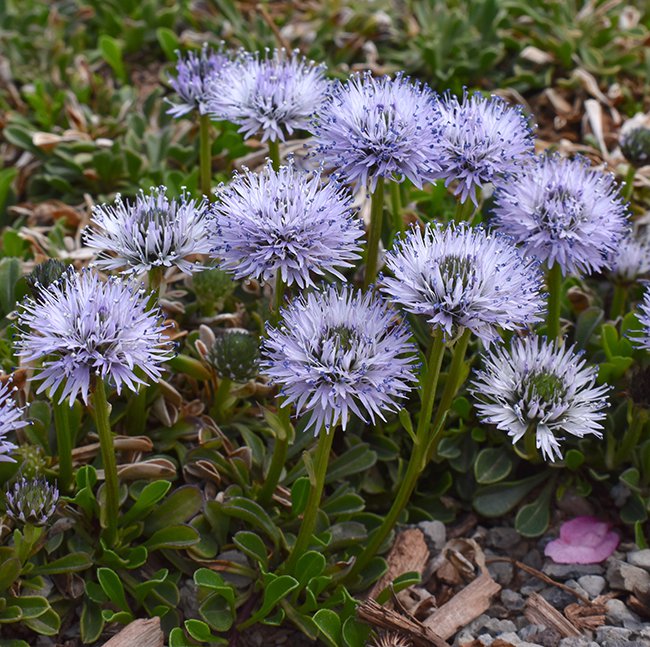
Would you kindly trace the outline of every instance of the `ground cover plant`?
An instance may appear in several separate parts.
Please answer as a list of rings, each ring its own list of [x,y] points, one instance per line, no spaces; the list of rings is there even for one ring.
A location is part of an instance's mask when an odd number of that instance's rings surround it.
[[[650,497],[650,315],[648,207],[650,126],[647,86],[650,13],[614,2],[575,3],[492,1],[285,3],[60,0],[53,3],[9,0],[0,7],[2,54],[0,208],[0,645],[100,644],[136,618],[158,618],[169,646],[240,644],[259,626],[290,631],[288,644],[411,645],[409,635],[384,635],[357,615],[360,600],[387,572],[386,556],[401,526],[425,521],[506,520],[526,539],[558,531],[562,502],[578,496],[596,507],[598,546],[579,544],[575,520],[548,549],[557,561],[604,560],[622,539],[648,548]],[[422,573],[405,573],[376,592],[381,603],[419,581]]]

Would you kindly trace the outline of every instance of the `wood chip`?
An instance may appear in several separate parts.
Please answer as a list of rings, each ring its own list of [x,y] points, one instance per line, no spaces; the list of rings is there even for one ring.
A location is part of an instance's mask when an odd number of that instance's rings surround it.
[[[375,584],[370,592],[369,597],[374,599],[399,576],[408,572],[416,572],[422,574],[429,560],[429,550],[425,541],[423,532],[418,529],[408,529],[399,533],[387,558],[388,570],[380,580]]]
[[[444,639],[448,639],[487,610],[491,605],[492,598],[501,591],[501,586],[491,578],[488,572],[484,571],[481,575],[474,580],[425,620],[423,624]]]
[[[163,647],[164,643],[164,635],[160,626],[160,618],[157,617],[148,619],[138,619],[132,622],[102,646],[105,647]]]
[[[542,596],[537,593],[533,593],[528,597],[524,615],[532,624],[539,624],[556,631],[564,637],[576,636],[580,636],[581,632],[577,629],[575,625],[546,601]]]
[[[374,599],[370,598],[360,604],[357,608],[357,614],[362,621],[376,627],[408,636],[415,647],[449,647],[447,642],[437,633],[409,615],[401,614],[396,611],[380,605]]]

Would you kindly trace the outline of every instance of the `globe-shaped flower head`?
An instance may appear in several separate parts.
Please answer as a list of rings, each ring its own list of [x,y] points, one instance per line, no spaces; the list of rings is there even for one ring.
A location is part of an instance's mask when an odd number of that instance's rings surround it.
[[[220,262],[221,268],[233,273],[236,278],[273,279],[279,271],[284,284],[296,284],[301,288],[313,284],[312,274],[322,275],[328,271],[339,278],[344,278],[336,268],[351,267],[353,261],[359,258],[359,240],[363,234],[362,224],[352,208],[352,198],[346,189],[333,182],[322,184],[320,172],[304,173],[291,164],[281,167],[277,172],[268,164],[261,173],[253,173],[246,169],[243,174],[236,174],[232,182],[220,188],[217,202],[214,206],[213,254]]]
[[[251,137],[261,133],[263,141],[283,141],[296,130],[305,128],[312,113],[318,109],[324,99],[327,83],[324,77],[324,67],[300,56],[297,51],[289,54],[283,49],[261,55],[241,51],[232,64],[224,67],[210,86],[206,110],[214,119],[226,120],[239,125],[244,137]]]
[[[436,117],[433,96],[428,87],[402,76],[376,78],[367,73],[362,75],[355,74],[345,83],[338,82],[333,85],[330,96],[312,124],[317,158],[348,182],[360,184],[374,190],[379,177],[400,181],[407,177],[418,187],[433,178],[437,169],[432,154],[437,138],[433,123]]]
[[[399,304],[409,312],[424,316],[434,329],[442,330],[446,337],[453,338],[467,328],[488,344],[498,338],[500,329],[513,330],[539,321],[543,305],[541,291],[541,274],[535,262],[525,258],[514,248],[510,240],[505,237],[463,225],[434,226],[428,225],[424,231],[414,228],[386,256],[386,267],[393,276],[382,277],[382,291],[393,301]]]
[[[9,455],[18,448],[16,444],[6,439],[6,436],[11,432],[25,426],[29,423],[21,419],[23,414],[24,408],[18,406],[13,397],[13,391],[10,380],[0,384],[0,463],[5,462],[17,462]]]
[[[454,192],[464,204],[468,198],[477,203],[476,191],[488,183],[496,183],[525,166],[534,152],[534,144],[530,124],[520,107],[509,106],[505,101],[495,96],[485,98],[480,93],[470,94],[466,92],[460,101],[455,95],[448,93],[438,102],[438,119],[435,125],[439,130],[439,142],[434,151],[434,161],[442,168],[437,177],[444,178],[446,187],[455,182]]]
[[[271,329],[264,343],[262,368],[281,388],[281,393],[289,403],[294,403],[298,414],[309,413],[308,428],[317,434],[324,428],[328,431],[339,422],[344,430],[352,413],[366,422],[377,417],[384,419],[383,411],[396,410],[398,401],[406,395],[415,379],[413,369],[415,360],[414,347],[409,341],[410,332],[403,323],[397,323],[397,314],[379,298],[370,293],[355,292],[347,286],[340,289],[333,287],[298,297],[283,312],[283,321],[278,329]]]
[[[204,198],[198,202],[184,193],[179,199],[171,199],[167,196],[165,187],[160,187],[147,194],[140,192],[134,202],[125,201],[118,195],[113,205],[100,205],[93,207],[91,223],[92,227],[86,230],[84,237],[85,244],[100,253],[95,265],[106,270],[121,270],[125,273],[140,274],[154,269],[175,266],[183,272],[189,274],[204,267],[195,259],[197,255],[209,253],[211,246],[208,235],[208,201]]]
[[[40,361],[35,378],[41,381],[38,392],[48,390],[51,397],[57,396],[60,403],[68,397],[71,406],[78,393],[87,404],[91,383],[95,377],[111,382],[119,393],[123,387],[133,391],[146,380],[158,380],[162,373],[162,363],[172,357],[170,342],[163,337],[164,329],[157,310],[149,309],[146,296],[136,283],[112,277],[104,283],[94,271],[85,271],[79,274],[70,270],[60,281],[40,291],[34,299],[26,299],[19,312],[21,335],[17,344],[18,354],[24,361]]]
[[[218,74],[230,61],[229,57],[223,52],[213,50],[205,43],[199,53],[190,52],[184,57],[177,53],[178,57],[176,68],[177,75],[168,80],[180,99],[180,103],[170,102],[172,106],[167,112],[175,117],[180,117],[194,110],[198,110],[200,115],[204,113],[207,99],[207,90]]]
[[[609,257],[609,265],[614,279],[622,283],[631,283],[641,278],[646,277],[650,272],[650,240],[642,238],[637,238],[631,231],[619,243]]]
[[[495,191],[494,226],[513,238],[515,242],[521,244],[524,252],[538,259],[549,267],[558,264],[564,275],[587,274],[609,268],[611,255],[628,228],[626,209],[612,175],[591,169],[587,161],[581,158],[570,160],[554,154],[537,158],[535,163]]]
[[[28,479],[22,477],[15,482],[13,486],[7,490],[6,497],[7,514],[16,522],[23,524],[29,524],[37,526],[45,526],[55,512],[59,496],[58,487],[50,485],[43,477]]]
[[[586,365],[586,361],[571,348],[533,336],[525,338],[515,338],[508,349],[496,345],[484,358],[484,369],[477,373],[470,390],[478,401],[477,407],[482,420],[506,432],[517,443],[527,432],[535,434],[536,446],[548,460],[554,461],[556,457],[561,458],[560,443],[564,433],[581,438],[589,434],[602,437],[600,421],[606,416],[604,410],[608,405],[605,395],[609,389],[608,385],[596,386],[597,367]]]

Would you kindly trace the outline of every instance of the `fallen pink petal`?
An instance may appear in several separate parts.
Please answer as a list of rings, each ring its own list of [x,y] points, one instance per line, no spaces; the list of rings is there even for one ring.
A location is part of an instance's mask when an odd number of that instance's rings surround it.
[[[610,529],[610,524],[595,517],[587,516],[580,516],[563,523],[560,529],[560,537],[550,542],[545,549],[545,555],[557,563],[566,564],[593,564],[602,562],[610,556],[619,544],[620,538],[618,534]]]

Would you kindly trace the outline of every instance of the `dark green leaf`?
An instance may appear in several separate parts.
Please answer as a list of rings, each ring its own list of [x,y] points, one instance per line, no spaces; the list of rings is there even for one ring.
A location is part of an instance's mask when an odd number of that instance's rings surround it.
[[[512,469],[512,461],[505,447],[498,448],[486,448],[480,451],[474,465],[474,473],[477,482],[484,485],[496,483],[502,480],[508,476]]]

